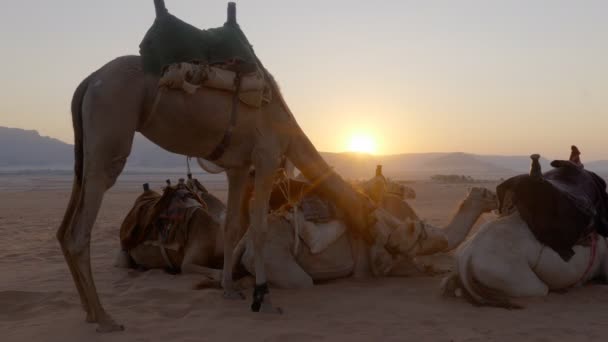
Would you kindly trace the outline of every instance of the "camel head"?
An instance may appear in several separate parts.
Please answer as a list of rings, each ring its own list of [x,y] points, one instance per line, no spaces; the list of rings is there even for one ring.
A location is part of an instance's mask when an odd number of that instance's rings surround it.
[[[389,214],[386,210],[380,208],[375,210],[374,215],[377,219],[374,226],[375,238],[375,243],[372,247],[372,258],[376,261],[388,259],[384,254],[389,254],[393,256],[412,257],[417,255],[432,254],[447,248],[448,243],[444,233],[441,229],[428,226],[423,222],[419,220],[409,219],[402,221]]]
[[[483,213],[487,213],[498,209],[498,198],[496,194],[490,190],[482,187],[472,187],[469,191],[461,206],[469,206],[477,208]]]
[[[412,257],[420,255],[424,255],[433,254],[445,250],[448,246],[448,242],[443,231],[439,228],[428,226],[422,221],[418,220],[412,220],[408,219],[400,224],[389,235],[386,247],[394,254]]]

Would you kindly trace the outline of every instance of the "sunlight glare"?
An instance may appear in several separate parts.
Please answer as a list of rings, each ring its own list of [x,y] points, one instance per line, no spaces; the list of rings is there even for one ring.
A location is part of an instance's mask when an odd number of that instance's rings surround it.
[[[367,135],[358,134],[352,136],[349,143],[348,148],[349,151],[352,152],[367,153],[371,154],[375,153],[377,148],[375,140],[371,137]]]

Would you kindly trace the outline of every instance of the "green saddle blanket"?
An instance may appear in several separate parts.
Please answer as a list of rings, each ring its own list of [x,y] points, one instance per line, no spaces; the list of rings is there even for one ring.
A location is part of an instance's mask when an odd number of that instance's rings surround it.
[[[221,27],[204,30],[199,29],[170,14],[165,9],[157,10],[157,15],[153,24],[146,34],[140,45],[140,54],[142,58],[144,73],[156,75],[161,75],[164,67],[174,63],[197,61],[210,64],[223,63],[232,60],[238,60],[244,68],[255,69],[257,65],[257,60],[252,48],[247,39],[237,24],[228,22]]]

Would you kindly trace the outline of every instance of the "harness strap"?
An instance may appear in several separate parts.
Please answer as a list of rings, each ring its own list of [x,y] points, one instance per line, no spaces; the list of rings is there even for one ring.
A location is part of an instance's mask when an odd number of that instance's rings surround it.
[[[237,71],[235,79],[235,85],[236,89],[234,95],[233,94],[232,108],[230,120],[230,124],[223,137],[220,142],[211,154],[207,157],[205,159],[209,161],[214,161],[222,157],[228,147],[229,147],[234,129],[236,125],[238,113],[239,97],[240,90],[241,86],[241,73]]]
[[[158,241],[159,243],[159,247],[161,251],[161,254],[168,268],[171,272],[176,272],[177,268],[174,266],[169,257],[166,250],[165,245],[166,237],[162,232],[162,228],[159,232],[159,237]],[[170,226],[166,229],[167,233],[171,228],[171,225],[169,225]]]
[[[543,252],[545,248],[545,245],[543,244],[541,244],[541,248],[539,252],[535,262],[532,268],[533,271],[536,272],[536,270],[540,262],[541,257]]]
[[[596,258],[597,252],[597,243],[598,235],[595,231],[591,235],[591,248],[589,262],[585,271],[578,280],[573,286],[580,283],[588,276],[590,272],[593,267],[594,262]]]

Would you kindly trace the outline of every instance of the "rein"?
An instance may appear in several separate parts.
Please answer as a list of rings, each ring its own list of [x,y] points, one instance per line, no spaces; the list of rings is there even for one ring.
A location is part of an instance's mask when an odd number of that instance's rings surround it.
[[[385,247],[388,252],[393,256],[404,255],[410,256],[410,254],[414,249],[416,246],[420,245],[422,241],[428,238],[428,234],[426,230],[424,222],[420,221],[421,225],[421,231],[418,235],[415,242],[404,252],[401,252],[398,247],[395,247],[388,244]]]
[[[291,199],[291,188],[289,180],[287,173],[284,168],[281,168],[279,172],[282,179],[278,182],[278,186],[280,190],[283,195],[287,200],[287,204],[282,207],[277,211],[285,210],[292,206],[293,210],[293,217],[294,239],[293,256],[297,255],[299,250],[299,246],[300,242],[299,239],[300,224],[298,214],[298,209],[296,201]],[[301,199],[303,195],[301,190],[301,193],[298,199]]]

